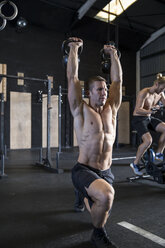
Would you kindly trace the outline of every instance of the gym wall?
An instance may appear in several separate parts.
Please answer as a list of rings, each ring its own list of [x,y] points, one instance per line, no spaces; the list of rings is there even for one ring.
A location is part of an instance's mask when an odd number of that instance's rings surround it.
[[[53,77],[53,82],[52,95],[58,95],[58,88],[60,84],[63,88],[67,88],[65,69],[62,63],[61,43],[66,39],[66,33],[58,33],[54,31],[34,26],[31,25],[25,32],[19,33],[16,30],[13,26],[7,26],[4,30],[0,32],[0,44],[1,48],[0,63],[6,65],[6,73],[9,75],[17,75],[22,72],[25,77],[45,78],[48,75]],[[38,90],[41,90],[43,94],[47,94],[45,85],[41,82],[35,82],[29,81],[19,82],[13,79],[6,79],[5,122],[5,143],[8,148],[32,148],[45,146],[45,140],[43,132],[43,117],[44,114],[42,104],[38,102]],[[99,52],[104,43],[91,38],[91,34],[88,39],[87,32],[85,35],[80,28],[78,34],[84,41],[84,47],[80,62],[79,73],[80,80],[85,81],[90,76],[99,74],[106,77],[101,70],[101,60]],[[123,72],[124,83],[126,90],[126,94],[135,94],[135,86],[133,82],[135,82],[135,51],[130,51],[127,49],[121,48],[122,58],[121,56],[121,61],[124,73]],[[62,113],[62,147],[72,146],[74,142],[72,122],[68,117],[66,113],[70,112],[69,108],[66,108],[67,104],[67,96],[63,96]],[[11,118],[16,118],[16,113],[21,113],[19,110],[15,111],[14,108],[14,104],[19,105],[16,101],[18,95],[20,98],[20,93],[26,93],[27,101],[26,103],[22,102],[22,107],[26,108],[27,113],[29,126],[27,129],[19,124],[15,124]],[[28,140],[22,145],[13,145],[15,144],[13,131],[16,127],[21,129],[27,132],[24,138],[28,135]],[[52,144],[53,147],[58,145],[57,138],[58,128],[54,127],[54,131],[56,128],[56,134],[52,134],[52,136],[56,141]],[[27,118],[23,115],[24,111],[22,108],[22,118]],[[26,98],[21,97],[22,101]],[[132,69],[128,72],[128,68]]]
[[[165,68],[164,64],[165,58],[165,32],[157,36],[157,38],[153,40],[140,49],[140,88],[150,87],[153,83],[153,82],[156,78],[156,74],[160,72],[163,73],[165,73]]]

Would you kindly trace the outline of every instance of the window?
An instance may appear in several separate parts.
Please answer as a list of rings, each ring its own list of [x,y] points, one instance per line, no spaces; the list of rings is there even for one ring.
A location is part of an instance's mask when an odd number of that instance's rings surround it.
[[[113,21],[118,15],[122,14],[124,10],[125,10],[131,5],[138,0],[113,0],[103,8],[103,10],[98,13],[95,17],[97,19],[101,20],[105,22]],[[109,16],[109,12],[111,13]]]

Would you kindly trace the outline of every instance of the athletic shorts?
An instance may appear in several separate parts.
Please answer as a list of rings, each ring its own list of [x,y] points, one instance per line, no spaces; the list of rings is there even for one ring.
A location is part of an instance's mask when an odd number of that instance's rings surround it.
[[[92,182],[96,180],[97,179],[103,179],[111,185],[112,185],[114,180],[114,176],[112,173],[110,168],[106,170],[99,170],[86,165],[82,164],[78,162],[73,168],[72,171],[72,181],[75,188],[83,194],[83,196],[87,198],[89,202],[90,207],[92,206],[93,202],[92,200],[87,193],[85,187],[88,188]]]
[[[142,135],[148,132],[150,131],[148,130],[151,130],[155,131],[156,126],[161,123],[163,122],[160,119],[152,117],[140,116],[133,116],[132,123],[133,128],[135,129],[140,137],[142,137]]]

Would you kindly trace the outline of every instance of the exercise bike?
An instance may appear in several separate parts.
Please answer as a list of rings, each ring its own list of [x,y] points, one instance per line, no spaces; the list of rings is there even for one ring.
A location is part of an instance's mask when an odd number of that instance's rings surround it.
[[[155,153],[153,149],[154,145],[155,144],[152,144],[152,148],[149,148],[145,153],[141,159],[142,165],[140,165],[140,171],[144,169],[146,171],[140,176],[136,175],[128,178],[127,179],[132,182],[135,180],[142,179],[148,179],[154,181],[155,181],[160,184],[165,184],[165,159],[163,162],[159,162],[155,160]],[[165,107],[160,102],[159,104],[160,108],[159,109],[153,108],[151,109],[156,112],[154,113],[158,112],[162,116],[165,111]],[[158,118],[160,118],[159,116]]]
[[[137,175],[130,177],[126,178],[131,182],[132,182],[139,179],[146,179],[154,181],[160,184],[165,184],[165,161],[161,162],[155,162],[155,152],[151,148],[146,151],[146,152],[143,156],[141,160],[142,161],[142,165],[140,165],[140,171],[144,169],[145,171],[142,176]]]

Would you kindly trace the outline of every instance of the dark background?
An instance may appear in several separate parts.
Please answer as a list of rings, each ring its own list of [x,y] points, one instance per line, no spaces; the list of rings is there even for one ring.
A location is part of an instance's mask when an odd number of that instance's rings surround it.
[[[14,2],[18,8],[18,16],[12,21],[7,21],[7,25],[0,33],[0,45],[1,49],[0,56],[0,63],[7,64],[7,75],[17,75],[17,72],[24,72],[24,77],[33,77],[44,78],[48,75],[54,78],[52,94],[58,94],[58,88],[61,84],[63,88],[67,88],[67,84],[65,74],[65,68],[62,61],[63,55],[61,49],[62,42],[70,36],[76,36],[82,38],[84,42],[84,47],[80,62],[79,73],[79,79],[85,81],[89,76],[96,75],[101,75],[106,77],[101,70],[101,64],[100,51],[104,44],[109,40],[114,40],[122,54],[121,58],[121,62],[123,69],[123,84],[126,90],[126,96],[131,99],[135,97],[136,93],[136,53],[150,36],[154,32],[163,26],[165,22],[165,2],[161,0],[147,0],[143,1],[139,0],[112,23],[108,24],[92,18],[108,1],[96,1],[94,5],[89,9],[81,20],[78,20],[77,13],[80,8],[86,1],[54,0],[34,0],[15,0]],[[42,106],[37,101],[37,91],[41,90],[46,94],[46,88],[43,83],[39,83],[27,81],[24,86],[18,86],[16,80],[12,79],[7,79],[7,102],[5,102],[5,141],[8,147],[10,147],[10,137],[9,133],[10,127],[10,91],[32,92],[32,147],[36,147],[41,146],[42,142],[41,132],[42,128],[41,118],[42,116]],[[67,106],[67,98],[63,96],[62,115],[62,146],[68,147],[73,145],[72,122]],[[27,22],[27,26],[22,29],[18,27],[17,22],[20,18],[24,18]],[[4,9],[6,15],[12,11],[7,5]]]

